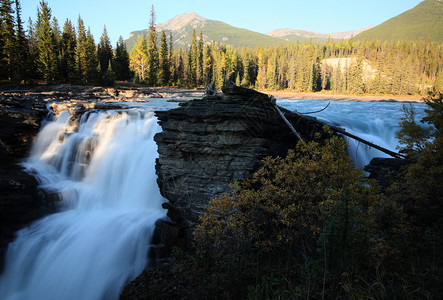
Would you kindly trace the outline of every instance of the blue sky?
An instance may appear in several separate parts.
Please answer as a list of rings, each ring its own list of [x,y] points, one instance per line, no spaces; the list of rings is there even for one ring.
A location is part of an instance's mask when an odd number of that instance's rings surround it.
[[[300,29],[325,33],[329,33],[360,29],[372,25],[377,25],[417,5],[423,0],[273,0],[264,1],[238,0],[126,0],[77,0],[73,1],[59,0],[47,0],[54,16],[57,18],[61,28],[68,17],[76,26],[78,15],[82,17],[86,26],[90,27],[96,41],[101,37],[105,24],[114,46],[120,35],[126,39],[131,31],[148,28],[149,16],[151,5],[154,5],[157,17],[157,23],[162,23],[179,14],[194,12],[206,18],[225,22],[233,26],[264,33],[280,28]],[[22,17],[27,28],[27,21],[30,16],[35,22],[40,0],[21,0],[22,10]]]

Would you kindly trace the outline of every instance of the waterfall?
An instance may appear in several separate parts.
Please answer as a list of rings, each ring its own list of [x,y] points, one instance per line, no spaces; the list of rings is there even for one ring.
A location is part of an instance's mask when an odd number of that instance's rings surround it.
[[[147,255],[156,220],[165,214],[161,207],[162,199],[157,186],[155,172],[155,160],[158,151],[152,136],[161,129],[151,111],[137,109],[128,109],[123,111],[93,112],[85,113],[77,123],[67,112],[60,113],[56,120],[45,125],[35,141],[30,157],[24,164],[29,172],[35,173],[43,188],[60,194],[60,211],[44,218],[17,233],[17,239],[9,246],[6,256],[6,265],[0,280],[0,299],[117,299],[125,284],[137,276],[147,263]]]

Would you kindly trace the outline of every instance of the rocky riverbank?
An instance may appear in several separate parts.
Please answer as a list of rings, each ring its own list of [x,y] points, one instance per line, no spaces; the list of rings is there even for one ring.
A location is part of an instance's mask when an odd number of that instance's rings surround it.
[[[30,97],[25,97],[20,93],[10,93],[0,92],[0,99],[0,218],[0,269],[3,262],[3,257],[8,243],[13,239],[15,231],[46,214],[49,209],[46,204],[43,196],[37,188],[38,184],[34,177],[23,171],[22,167],[17,164],[26,158],[30,150],[34,137],[38,134],[41,122],[48,112],[45,103],[38,98]]]

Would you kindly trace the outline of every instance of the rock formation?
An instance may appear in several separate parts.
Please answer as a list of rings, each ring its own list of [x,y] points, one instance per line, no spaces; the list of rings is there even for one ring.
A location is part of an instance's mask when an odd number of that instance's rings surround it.
[[[47,113],[45,104],[37,98],[26,98],[20,93],[8,93],[2,92],[0,96],[0,207],[0,270],[2,265],[4,253],[8,243],[12,240],[15,231],[46,214],[48,209],[44,203],[44,199],[39,192],[37,188],[38,184],[34,177],[23,171],[22,167],[18,165],[28,154],[34,138],[39,132],[41,121]]]
[[[195,225],[207,206],[211,198],[216,197],[231,190],[230,185],[251,175],[261,164],[261,160],[266,156],[286,155],[288,149],[295,147],[297,139],[275,110],[268,96],[253,90],[232,86],[223,88],[224,95],[209,95],[200,100],[194,100],[181,104],[179,108],[167,111],[155,112],[163,131],[155,136],[158,147],[159,156],[156,166],[159,186],[162,194],[168,201],[162,206],[168,210],[168,220],[160,220],[157,225],[157,236],[166,236],[168,240],[159,238],[157,242],[176,245],[185,245],[187,239],[181,240],[180,237],[189,237]],[[285,111],[285,116],[297,129],[304,139],[311,140],[316,132],[322,132],[322,126],[312,118]]]

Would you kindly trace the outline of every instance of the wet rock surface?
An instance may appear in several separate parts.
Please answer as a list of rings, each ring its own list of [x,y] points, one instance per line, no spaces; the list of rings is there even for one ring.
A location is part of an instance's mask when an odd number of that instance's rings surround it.
[[[19,163],[28,156],[34,137],[38,134],[41,122],[48,112],[46,108],[45,103],[37,98],[25,97],[18,93],[6,94],[1,92],[0,97],[0,210],[0,269],[3,262],[3,258],[8,242],[13,239],[15,231],[46,214],[50,209],[46,206],[44,198],[41,192],[37,189],[38,184],[35,178],[31,175],[25,172]]]

